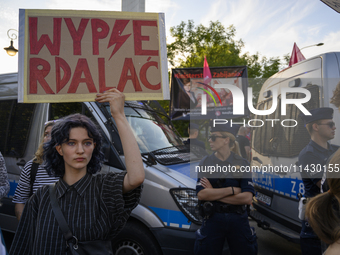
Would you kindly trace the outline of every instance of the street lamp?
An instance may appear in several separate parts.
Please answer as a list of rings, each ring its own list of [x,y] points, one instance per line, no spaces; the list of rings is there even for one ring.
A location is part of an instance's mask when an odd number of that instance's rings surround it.
[[[11,39],[10,44],[10,46],[5,48],[4,48],[9,56],[15,56],[18,51],[13,45],[13,40],[16,40],[17,39],[17,35],[18,31],[14,29],[9,29],[7,32],[8,38]],[[14,31],[12,32],[10,34],[10,31]]]
[[[306,46],[300,49],[300,51],[303,49],[310,47],[317,46],[321,46],[325,44],[323,43],[317,43],[319,44],[309,45],[311,46]]]

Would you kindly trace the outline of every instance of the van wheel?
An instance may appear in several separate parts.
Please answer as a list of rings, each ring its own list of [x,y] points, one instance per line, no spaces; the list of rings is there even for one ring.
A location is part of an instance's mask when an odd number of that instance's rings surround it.
[[[114,238],[112,242],[113,254],[116,255],[162,255],[162,252],[155,238],[147,228],[138,222],[128,221],[122,231],[118,235],[118,236]]]

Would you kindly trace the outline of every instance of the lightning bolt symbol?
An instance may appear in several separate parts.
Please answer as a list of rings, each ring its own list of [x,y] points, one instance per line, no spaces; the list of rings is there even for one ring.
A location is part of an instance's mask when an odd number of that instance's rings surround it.
[[[116,20],[116,21],[112,30],[112,32],[108,45],[107,49],[115,44],[116,44],[111,55],[109,59],[109,61],[112,57],[120,48],[125,42],[131,34],[121,36],[121,34],[125,28],[129,21],[130,20]]]

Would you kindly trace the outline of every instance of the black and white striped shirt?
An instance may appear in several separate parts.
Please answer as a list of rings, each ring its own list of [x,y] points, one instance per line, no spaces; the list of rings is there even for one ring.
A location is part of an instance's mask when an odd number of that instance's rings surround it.
[[[21,173],[19,182],[14,194],[12,202],[15,203],[26,203],[30,196],[31,187],[30,183],[31,177],[31,172],[33,161],[33,159],[26,163]],[[35,180],[33,184],[33,195],[37,190],[38,188],[47,185],[54,183],[59,180],[59,177],[53,177],[49,176],[45,169],[40,164],[37,170],[37,171]]]
[[[87,174],[74,185],[70,186],[61,178],[56,185],[56,193],[58,202],[72,233],[79,241],[104,240],[110,240],[118,234],[126,222],[131,212],[137,205],[140,199],[141,191],[141,186],[134,190],[124,194],[122,193],[124,176],[126,171],[119,174],[111,173],[104,175],[98,175],[94,176]],[[15,255],[29,254],[36,255],[54,255],[65,254],[66,246],[66,241],[55,218],[50,202],[49,191],[49,186],[44,186],[37,191],[29,200],[26,205],[11,247],[10,254]]]

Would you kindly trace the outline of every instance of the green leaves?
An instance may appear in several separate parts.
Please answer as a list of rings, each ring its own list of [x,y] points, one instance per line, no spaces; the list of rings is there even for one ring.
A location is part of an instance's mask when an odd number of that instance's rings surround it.
[[[247,52],[243,54],[240,53],[244,47],[244,43],[242,39],[238,40],[235,39],[236,30],[233,24],[226,28],[218,21],[211,21],[208,27],[201,25],[195,26],[193,20],[189,20],[186,24],[183,20],[178,26],[170,27],[170,35],[174,38],[174,42],[167,44],[168,56],[168,60],[172,66],[177,68],[192,67],[203,67],[204,56],[206,55],[210,67],[219,66],[231,66],[248,65],[248,78],[267,78],[280,70],[282,64],[279,57],[273,57],[269,58],[263,57],[260,60],[260,53],[251,55]],[[289,62],[289,55],[284,56],[283,62],[287,65],[287,58]]]
[[[179,26],[170,27],[170,34],[175,40],[174,42],[167,45],[168,53],[168,59],[171,65],[177,68],[186,67],[203,67],[204,56],[206,55],[210,66],[219,66],[246,65],[245,61],[239,57],[240,51],[244,45],[242,40],[236,41],[234,39],[236,28],[232,25],[226,29],[219,21],[215,22],[211,21],[208,27],[201,25],[195,27],[193,21],[189,19],[188,24],[182,21]]]

